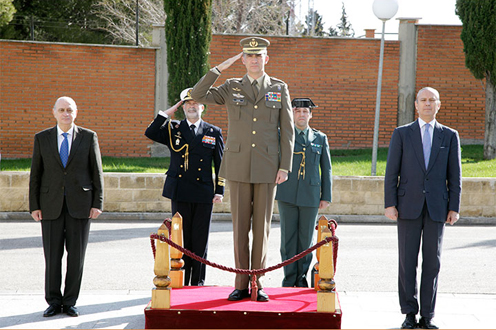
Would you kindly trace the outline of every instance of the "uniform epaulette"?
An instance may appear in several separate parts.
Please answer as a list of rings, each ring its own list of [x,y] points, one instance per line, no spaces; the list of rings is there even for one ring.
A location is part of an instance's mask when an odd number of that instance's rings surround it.
[[[271,77],[269,78],[274,81],[279,83],[286,84],[285,82],[277,78]]]

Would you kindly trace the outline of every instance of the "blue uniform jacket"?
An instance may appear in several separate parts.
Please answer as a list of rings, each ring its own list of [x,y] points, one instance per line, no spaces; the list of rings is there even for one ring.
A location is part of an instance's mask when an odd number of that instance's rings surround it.
[[[221,129],[204,121],[202,121],[195,138],[193,139],[186,120],[178,121],[166,121],[165,117],[158,115],[145,131],[145,135],[152,140],[168,146],[171,153],[171,160],[163,191],[163,196],[178,202],[212,203],[214,194],[224,195],[225,179],[220,179],[218,175],[223,154],[224,144]],[[188,167],[186,170],[186,143],[188,147]],[[212,174],[212,161],[215,169],[215,179]],[[171,134],[169,136],[169,125]]]

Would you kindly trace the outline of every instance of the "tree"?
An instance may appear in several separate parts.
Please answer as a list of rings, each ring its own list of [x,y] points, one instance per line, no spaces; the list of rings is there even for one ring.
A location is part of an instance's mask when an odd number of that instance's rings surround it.
[[[338,32],[334,27],[330,26],[329,29],[328,35],[332,37],[333,36],[339,36],[339,33]]]
[[[264,34],[281,35],[286,34],[286,21],[290,12],[290,6],[287,0],[212,0],[212,20],[213,24],[212,28],[214,33]]]
[[[464,44],[465,62],[466,66],[472,73],[476,79],[485,80],[485,122],[484,155],[484,159],[492,159],[496,158],[496,120],[495,83],[493,79],[496,75],[496,2],[492,0],[456,0],[456,12],[463,24],[461,38]]]
[[[95,14],[106,23],[101,28],[109,33],[115,43],[135,44],[136,40],[136,4],[138,4],[139,12],[139,45],[144,46],[150,46],[152,41],[152,26],[155,24],[160,25],[164,25],[165,21],[164,4],[164,0],[97,0],[93,10]]]
[[[17,12],[10,24],[0,29],[0,38],[23,40],[30,39],[33,35],[35,40],[62,42],[93,43],[106,43],[106,33],[98,28],[98,17],[91,14],[91,8],[96,0],[14,0],[13,4]]]
[[[15,8],[12,4],[13,0],[0,0],[0,27],[9,23],[13,18],[15,12],[16,12]]]
[[[309,13],[305,18],[306,27],[304,31],[305,36],[306,35],[319,36],[326,36],[326,32],[324,30],[324,24],[322,20],[322,17],[318,12],[311,9]]]
[[[167,49],[167,63],[169,71],[168,88],[168,96],[169,104],[173,104],[179,101],[179,96],[182,90],[188,87],[192,87],[209,69],[209,49],[212,35],[211,26],[211,0],[170,1],[166,0],[164,3],[165,12],[167,16],[165,23],[165,30]],[[176,115],[182,119],[183,115],[179,110]]]
[[[337,25],[338,31],[338,35],[342,37],[354,37],[355,33],[353,28],[352,27],[351,23],[348,22],[348,20],[345,8],[344,3],[342,3],[342,12],[341,21],[342,22]]]

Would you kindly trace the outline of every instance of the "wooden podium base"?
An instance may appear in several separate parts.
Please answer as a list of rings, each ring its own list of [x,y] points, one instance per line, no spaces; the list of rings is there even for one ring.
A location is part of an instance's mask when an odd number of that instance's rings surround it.
[[[172,289],[171,294],[171,309],[152,309],[150,303],[145,309],[145,329],[169,328],[186,329],[232,329],[236,328],[249,329],[269,329],[273,328],[296,329],[312,328],[325,329],[341,329],[341,316],[342,316],[340,304],[336,293],[336,312],[330,313],[317,313],[317,294],[313,288],[263,288],[270,298],[270,302],[256,302],[246,299],[236,302],[228,301],[227,297],[232,291],[233,287],[186,287],[179,289]]]

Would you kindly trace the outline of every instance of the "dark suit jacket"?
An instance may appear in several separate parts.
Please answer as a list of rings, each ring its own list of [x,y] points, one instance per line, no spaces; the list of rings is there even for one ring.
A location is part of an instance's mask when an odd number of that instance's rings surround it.
[[[89,217],[91,207],[103,210],[103,175],[100,151],[96,132],[78,126],[74,126],[74,136],[66,168],[64,168],[60,159],[57,140],[57,126],[39,132],[35,136],[30,178],[29,198],[30,212],[41,209],[43,220],[49,220],[58,218],[61,212],[65,195],[66,202],[70,215],[74,218],[84,219]]]
[[[434,221],[445,222],[447,217],[448,209],[459,213],[461,194],[461,153],[458,132],[446,126],[436,123],[433,135],[431,154],[428,168],[425,169],[420,127],[417,121],[395,129],[390,142],[385,178],[385,207],[396,206],[400,219],[415,219],[419,217],[425,201],[430,216]]]
[[[171,160],[163,191],[163,196],[178,202],[212,203],[214,194],[224,195],[225,181],[218,176],[223,154],[224,144],[221,129],[202,120],[194,140],[186,120],[178,121],[172,121],[171,136],[169,134],[169,121],[164,125],[166,118],[158,115],[145,131],[145,135],[153,141],[167,145],[171,152]],[[178,152],[174,151],[182,148],[185,144],[189,145],[188,150],[189,154],[188,169],[185,169],[185,148]],[[212,161],[215,169],[215,185],[212,173]]]
[[[318,207],[321,200],[331,202],[332,185],[331,172],[331,161],[327,136],[323,133],[317,130],[310,128],[308,134],[308,139],[306,143],[303,138],[297,134],[295,129],[295,140],[294,153],[305,152],[305,179],[301,174],[298,180],[298,173],[303,155],[299,154],[294,154],[292,167],[293,171],[289,173],[288,180],[278,185],[275,199],[299,206],[310,207]]]

